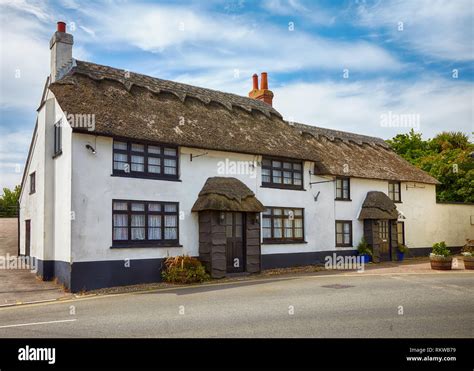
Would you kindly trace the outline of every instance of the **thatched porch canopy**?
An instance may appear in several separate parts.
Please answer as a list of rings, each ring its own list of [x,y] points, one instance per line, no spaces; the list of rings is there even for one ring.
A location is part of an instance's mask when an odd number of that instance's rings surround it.
[[[260,201],[256,198],[254,193],[243,183],[238,179],[230,177],[212,177],[207,180],[199,194],[198,198],[193,206],[192,211],[202,211],[206,210],[225,211],[248,212],[263,212],[265,208]]]
[[[398,212],[394,203],[385,193],[377,191],[371,191],[367,193],[366,198],[363,203],[361,211],[359,215],[359,220],[370,219],[398,219]]]

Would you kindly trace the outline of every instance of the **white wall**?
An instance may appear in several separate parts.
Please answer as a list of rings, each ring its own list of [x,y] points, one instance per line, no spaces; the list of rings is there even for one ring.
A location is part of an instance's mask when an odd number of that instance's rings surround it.
[[[25,220],[31,219],[31,255],[42,260],[59,260],[69,262],[71,254],[70,231],[71,221],[70,215],[71,191],[71,147],[72,129],[67,125],[62,126],[62,154],[53,160],[54,144],[54,124],[60,119],[66,120],[51,91],[46,98],[46,102],[38,112],[38,127],[31,151],[31,157],[26,170],[27,177],[20,198],[20,252],[25,253]],[[30,195],[29,174],[36,170],[36,192]]]
[[[72,147],[72,209],[76,218],[72,223],[72,261],[119,260],[130,258],[138,259],[157,258],[180,254],[198,255],[198,213],[191,213],[191,209],[208,177],[223,175],[218,173],[218,163],[227,159],[234,161],[261,161],[258,156],[180,147],[180,182],[120,177],[112,176],[112,138],[74,133]],[[224,174],[238,178],[248,186],[265,206],[300,207],[305,209],[305,244],[262,244],[262,254],[350,250],[356,247],[363,234],[363,223],[357,219],[363,202],[369,191],[381,191],[388,194],[388,181],[351,178],[351,201],[335,201],[335,183],[331,182],[310,185],[309,182],[332,181],[332,177],[309,176],[309,172],[312,168],[312,163],[306,162],[304,168],[304,191],[262,188],[260,167],[255,176],[234,174]],[[112,239],[112,199],[121,199],[155,201],[177,201],[183,216],[179,226],[179,240],[182,247],[162,248],[127,248],[111,249]],[[439,205],[435,203],[434,186],[417,184],[417,188],[411,188],[413,184],[402,183],[401,190],[402,203],[396,204],[406,217],[405,224],[406,242],[409,247],[430,247],[435,241],[444,240],[451,246],[460,246],[474,229],[463,222],[451,222],[456,228],[440,227],[450,225],[449,218],[464,220],[468,214],[474,214],[473,206],[455,205]],[[353,220],[353,248],[335,248],[335,220]],[[95,155],[85,148],[88,143],[97,150]],[[190,160],[190,154],[198,155],[207,152],[206,155]],[[464,216],[460,219],[458,209],[462,210]],[[319,191],[318,199],[314,200]]]

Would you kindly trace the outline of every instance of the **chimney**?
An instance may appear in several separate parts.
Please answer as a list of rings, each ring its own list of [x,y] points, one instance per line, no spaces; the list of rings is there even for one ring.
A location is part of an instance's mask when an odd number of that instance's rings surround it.
[[[253,79],[253,89],[249,93],[249,97],[251,98],[260,100],[272,106],[273,92],[268,89],[268,77],[266,72],[262,72],[261,75],[260,90],[258,84],[258,77],[255,73],[252,77]]]
[[[57,31],[53,35],[50,41],[51,59],[51,67],[50,84],[63,76],[69,70],[72,65],[72,57],[73,35],[66,33],[66,22],[57,22]]]

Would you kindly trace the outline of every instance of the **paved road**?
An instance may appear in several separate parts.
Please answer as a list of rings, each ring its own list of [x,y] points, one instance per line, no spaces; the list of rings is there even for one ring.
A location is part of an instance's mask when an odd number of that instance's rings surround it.
[[[97,297],[50,304],[35,305],[0,309],[0,337],[356,337],[474,337],[474,273],[458,273],[440,274],[406,274],[335,276],[307,276],[205,286],[154,292]]]

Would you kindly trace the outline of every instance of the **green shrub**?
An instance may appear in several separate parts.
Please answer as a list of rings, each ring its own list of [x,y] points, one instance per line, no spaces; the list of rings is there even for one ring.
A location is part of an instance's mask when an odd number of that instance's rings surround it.
[[[372,256],[372,252],[369,246],[364,237],[362,237],[357,247],[357,248],[359,255],[367,255]]]
[[[461,253],[465,256],[472,256],[474,253],[474,240],[466,239],[466,243],[463,247],[461,251]]]
[[[399,252],[404,254],[408,252],[408,250],[409,250],[407,246],[403,244],[398,244],[398,250]]]
[[[202,282],[207,280],[211,277],[206,273],[205,268],[198,259],[183,254],[182,256],[170,257],[165,260],[165,268],[162,273],[164,281],[172,283],[191,283]]]
[[[451,254],[450,250],[447,247],[445,242],[443,241],[441,242],[440,242],[433,244],[432,253],[434,255],[449,257]]]

